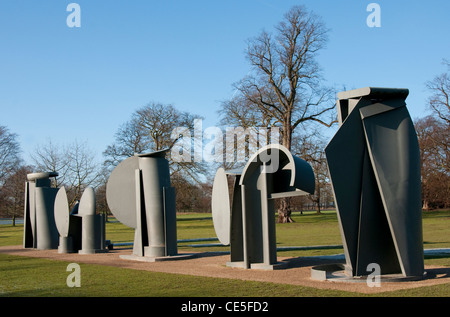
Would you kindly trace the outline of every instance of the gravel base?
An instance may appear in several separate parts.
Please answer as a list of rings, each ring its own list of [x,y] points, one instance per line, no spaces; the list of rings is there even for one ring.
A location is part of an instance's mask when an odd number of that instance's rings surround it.
[[[25,249],[21,246],[0,247],[0,253],[22,256],[42,258],[79,263],[86,263],[149,271],[211,277],[267,282],[296,285],[325,289],[339,290],[360,293],[375,293],[428,286],[437,284],[450,283],[450,267],[425,266],[426,275],[424,279],[416,281],[388,282],[381,282],[379,287],[370,287],[365,283],[358,283],[342,280],[316,280],[311,278],[311,268],[323,264],[345,263],[341,260],[335,258],[317,257],[298,257],[294,258],[284,257],[278,257],[278,261],[283,264],[282,269],[272,270],[245,269],[225,266],[229,259],[229,254],[209,252],[189,253],[189,257],[176,257],[172,260],[150,262],[130,260],[131,249],[115,249],[105,253],[91,254],[62,254],[55,250],[47,250]]]

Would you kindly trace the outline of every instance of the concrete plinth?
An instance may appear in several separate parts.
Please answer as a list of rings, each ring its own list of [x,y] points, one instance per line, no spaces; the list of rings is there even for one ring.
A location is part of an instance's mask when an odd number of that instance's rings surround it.
[[[169,256],[152,257],[150,256],[141,256],[130,254],[132,255],[120,255],[119,257],[122,259],[135,261],[148,262],[172,261],[179,260],[183,260],[191,258],[195,256],[195,254],[181,254]]]
[[[328,280],[336,282],[352,282],[367,283],[368,279],[372,278],[367,275],[357,276],[353,276],[347,272],[348,271],[344,264],[326,264],[324,265],[315,266],[311,268],[311,278],[315,280],[319,280],[324,281]],[[380,280],[380,283],[389,282],[398,282],[417,281],[425,279],[427,275],[425,271],[424,274],[419,276],[405,276],[401,274],[383,274],[379,276]]]
[[[274,264],[256,263],[251,263],[250,265],[250,269],[265,270],[275,270],[284,269],[287,267],[287,263],[282,262],[278,262]],[[248,268],[245,263],[246,262],[240,261],[242,262],[228,262],[225,264],[229,267],[241,268],[246,269]]]

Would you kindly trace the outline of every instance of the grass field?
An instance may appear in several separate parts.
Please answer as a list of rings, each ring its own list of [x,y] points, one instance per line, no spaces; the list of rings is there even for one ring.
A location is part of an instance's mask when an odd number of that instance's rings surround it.
[[[249,296],[260,297],[343,296],[369,296],[349,292],[313,289],[305,287],[272,283],[242,281],[225,279],[150,272],[96,265],[83,264],[83,283],[81,288],[69,288],[66,284],[67,275],[65,262],[15,256],[1,254],[0,259],[0,296],[6,297],[15,296],[35,297],[56,296],[113,296],[132,296],[209,297],[244,297]],[[306,212],[302,215],[296,213],[292,216],[296,223],[286,224],[277,224],[277,243],[278,247],[293,246],[339,245],[342,244],[335,211],[326,211],[319,215],[312,212]],[[424,212],[423,221],[424,249],[450,248],[450,211]],[[177,218],[178,240],[215,237],[211,214],[180,214]],[[391,292],[377,293],[377,297],[400,296],[405,297],[450,296],[450,283],[446,284]],[[118,222],[110,221],[106,227],[106,238],[114,242],[133,242],[134,231]],[[23,226],[0,225],[0,246],[15,245],[22,244]],[[279,256],[307,256],[343,253],[342,248],[324,250],[320,249],[285,251],[278,251]],[[192,244],[218,243],[216,240],[205,242],[187,242],[179,243],[179,250],[210,251],[229,250],[227,246],[204,247],[193,247]],[[426,257],[424,263],[450,267],[450,257]]]

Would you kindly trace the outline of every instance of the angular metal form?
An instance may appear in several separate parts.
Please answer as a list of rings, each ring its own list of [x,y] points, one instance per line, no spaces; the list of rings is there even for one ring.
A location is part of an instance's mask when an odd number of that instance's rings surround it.
[[[60,187],[56,196],[54,209],[55,209],[54,215],[57,228],[59,232],[59,242],[58,253],[70,253],[77,252],[81,254],[90,254],[107,252],[105,237],[105,219],[103,214],[96,214],[95,194],[92,188],[89,187],[85,189],[79,203],[76,204],[69,214],[69,206],[66,191],[64,187]]]
[[[56,249],[58,246],[58,233],[54,218],[54,201],[58,188],[51,188],[51,182],[50,177],[55,177],[59,174],[55,172],[44,172],[40,173],[27,174],[27,180],[25,184],[24,231],[23,248],[34,248],[42,250],[49,249]]]
[[[346,274],[354,277],[368,274],[367,267],[371,262],[380,265],[382,275],[389,274],[401,274],[406,277],[424,275],[421,203],[420,153],[416,133],[405,102],[409,89],[400,89],[368,87],[339,93],[337,104],[340,128],[325,149],[335,200],[346,260]]]
[[[315,178],[311,166],[305,161],[291,154],[284,146],[277,144],[271,144],[260,149],[253,155],[242,170],[235,170],[225,171],[222,167],[217,170],[213,185],[212,198],[212,208],[213,220],[216,234],[222,244],[230,244],[231,254],[231,260],[226,265],[236,267],[273,270],[281,265],[277,261],[276,249],[275,216],[274,199],[315,193]],[[233,183],[229,186],[227,177],[233,178]],[[231,204],[229,188],[230,186],[233,192]]]
[[[163,260],[168,257],[174,258],[179,257],[177,248],[175,189],[171,187],[170,180],[169,164],[165,157],[167,150],[163,150],[146,154],[138,154],[123,161],[113,170],[107,183],[106,195],[109,208],[116,218],[124,224],[135,229],[133,252],[132,256],[121,256],[124,258],[149,261]]]

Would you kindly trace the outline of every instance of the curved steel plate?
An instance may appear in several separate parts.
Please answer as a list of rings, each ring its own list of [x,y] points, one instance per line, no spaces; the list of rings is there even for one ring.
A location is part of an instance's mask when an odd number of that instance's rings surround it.
[[[230,244],[230,226],[231,212],[227,176],[223,168],[219,168],[216,173],[213,186],[211,203],[213,220],[215,230],[217,236],[219,240],[222,244],[226,245]]]
[[[80,216],[89,215],[95,215],[95,205],[96,203],[95,198],[95,194],[94,190],[90,187],[87,187],[84,191],[82,197],[81,197],[78,209],[78,213]]]
[[[61,237],[67,237],[69,229],[69,209],[67,196],[65,188],[61,187],[58,191],[55,198],[54,209],[54,215],[56,226]]]
[[[136,212],[136,195],[135,174],[135,170],[139,168],[138,156],[134,156],[126,159],[116,166],[116,167],[112,172],[108,180],[106,190],[106,197],[109,208],[115,217],[122,223],[130,227],[135,228],[137,227]]]

